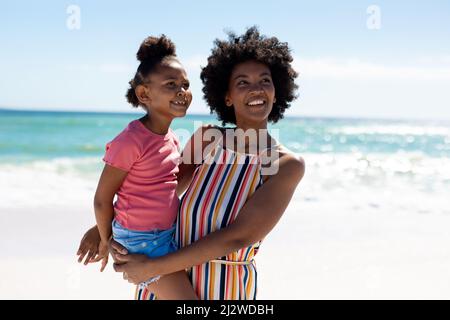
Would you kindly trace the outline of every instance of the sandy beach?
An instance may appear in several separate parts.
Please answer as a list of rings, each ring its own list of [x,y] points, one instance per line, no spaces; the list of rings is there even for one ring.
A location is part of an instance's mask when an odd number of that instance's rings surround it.
[[[419,201],[425,208],[428,202],[443,201],[444,197],[434,194],[420,201],[411,192],[407,195],[410,201],[388,201],[389,196],[380,192],[372,194],[373,203],[363,196],[363,190],[359,190],[359,197],[350,199],[352,190],[338,188],[322,194],[316,191],[318,171],[311,166],[280,223],[264,241],[256,260],[259,272],[259,284],[258,299],[450,299],[450,252],[448,248],[450,241],[450,215],[445,211],[428,212],[423,209],[413,211]],[[90,204],[96,183],[95,179],[81,179],[68,173],[52,177],[50,172],[39,173],[35,171],[31,182],[29,178],[33,169],[28,172],[1,172],[0,183],[2,194],[0,221],[4,229],[0,237],[2,256],[0,260],[0,272],[4,275],[0,283],[0,299],[133,299],[135,289],[114,272],[110,263],[104,273],[100,273],[98,264],[84,266],[77,263],[75,254],[82,234],[94,221],[92,209]],[[373,187],[366,192],[378,192]],[[10,192],[5,192],[7,184]]]

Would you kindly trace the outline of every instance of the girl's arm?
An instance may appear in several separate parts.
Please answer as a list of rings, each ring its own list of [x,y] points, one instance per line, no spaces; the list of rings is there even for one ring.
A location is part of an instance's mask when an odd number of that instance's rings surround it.
[[[303,159],[290,155],[280,157],[278,173],[272,177],[257,190],[240,211],[235,221],[227,227],[212,233],[186,247],[168,255],[155,259],[148,259],[134,255],[121,255],[115,252],[115,259],[126,264],[113,266],[117,272],[126,272],[130,282],[136,283],[152,276],[171,273],[204,263],[210,260],[224,256],[255,243],[265,237],[278,222],[288,205],[298,184],[301,180],[304,174],[305,167]]]
[[[190,185],[195,168],[202,162],[203,157],[203,153],[205,149],[211,142],[209,139],[205,139],[205,132],[209,129],[215,128],[211,125],[206,125],[201,127],[191,136],[189,140],[186,144],[182,152],[181,157],[182,160],[179,166],[179,171],[177,177],[178,182],[176,191],[178,196],[180,197],[188,187]]]
[[[195,170],[195,165],[191,164],[181,163],[179,166],[179,171],[177,175],[177,186],[176,190],[178,198],[179,197],[181,197],[189,185],[192,179],[193,174]]]
[[[85,264],[102,261],[101,270],[103,272],[108,262],[108,241],[112,232],[111,223],[114,216],[113,202],[114,196],[122,184],[128,172],[105,165],[98,184],[94,199],[94,208],[97,224],[88,230],[82,238],[77,254],[79,257],[78,261],[80,264],[86,255]]]
[[[127,175],[127,172],[116,168],[106,164],[102,172],[97,188],[94,199],[94,207],[96,220],[102,244],[107,246],[109,240],[112,232],[112,222],[114,215],[113,201],[115,195],[119,189]]]

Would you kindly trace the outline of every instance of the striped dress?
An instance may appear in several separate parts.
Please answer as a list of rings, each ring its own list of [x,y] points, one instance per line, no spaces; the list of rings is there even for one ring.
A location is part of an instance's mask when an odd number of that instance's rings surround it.
[[[246,202],[263,182],[261,171],[260,155],[241,153],[225,148],[221,139],[212,151],[195,170],[191,184],[181,200],[175,236],[179,247],[187,246],[210,233],[225,227],[233,221]],[[261,241],[250,246],[239,250],[228,255],[191,268],[189,272],[190,279],[197,296],[202,300],[241,300],[255,299],[257,290],[257,275],[255,263],[253,259],[257,252]],[[154,295],[146,289],[141,290],[137,289],[135,298],[146,300],[155,299]]]

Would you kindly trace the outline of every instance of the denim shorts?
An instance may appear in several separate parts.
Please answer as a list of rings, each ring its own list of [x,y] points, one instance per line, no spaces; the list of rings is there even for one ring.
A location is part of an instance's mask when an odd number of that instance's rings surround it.
[[[175,225],[167,230],[137,231],[129,230],[125,228],[114,219],[112,225],[113,239],[126,248],[129,253],[136,254],[143,254],[151,258],[156,258],[167,254],[176,251],[177,247],[174,240]]]
[[[177,250],[177,247],[174,239],[175,225],[167,230],[137,231],[130,230],[125,228],[114,219],[112,225],[113,239],[119,243],[127,249],[128,253],[135,254],[143,254],[151,258],[156,258],[168,254]],[[140,289],[144,289],[149,284],[158,280],[161,276],[156,276],[138,285]]]

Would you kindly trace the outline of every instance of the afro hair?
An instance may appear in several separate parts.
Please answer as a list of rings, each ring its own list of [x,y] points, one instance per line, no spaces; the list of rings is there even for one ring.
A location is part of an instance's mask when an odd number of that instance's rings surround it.
[[[224,124],[229,123],[236,124],[235,114],[233,108],[226,107],[225,100],[225,96],[228,90],[229,80],[234,67],[240,63],[252,60],[262,63],[268,66],[271,72],[273,82],[275,89],[275,95],[276,101],[268,118],[269,121],[275,123],[282,118],[286,109],[290,107],[290,103],[296,98],[296,91],[298,87],[295,83],[295,79],[298,75],[291,65],[293,60],[287,43],[281,42],[275,37],[268,38],[264,35],[260,35],[258,28],[254,26],[246,30],[245,35],[237,36],[232,32],[228,32],[228,40],[216,39],[211,54],[208,58],[208,63],[206,67],[202,68],[201,77],[204,86],[203,88],[204,98],[208,104],[212,113],[216,113],[219,119]]]

